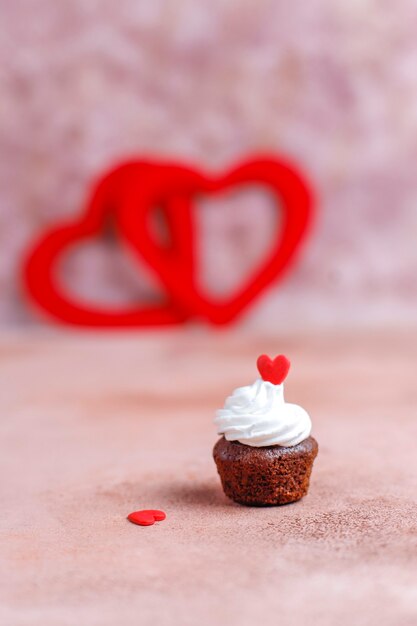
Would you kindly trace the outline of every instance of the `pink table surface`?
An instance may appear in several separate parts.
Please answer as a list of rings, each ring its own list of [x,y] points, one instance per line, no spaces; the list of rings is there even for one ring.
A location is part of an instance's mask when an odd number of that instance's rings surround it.
[[[415,377],[417,334],[408,332],[308,333],[272,337],[240,333],[183,332],[104,334],[33,331],[0,335],[1,534],[0,619],[5,626],[115,625],[278,624],[413,626],[417,623],[417,386]],[[312,414],[315,435],[320,445],[309,495],[299,503],[279,508],[251,509],[234,504],[223,495],[210,452],[216,439],[212,415],[234,387],[252,382],[256,376],[255,359],[261,352],[288,354],[294,363],[286,385],[286,399],[300,403]],[[126,522],[127,513],[142,508],[161,508],[167,512],[166,521],[146,529]]]

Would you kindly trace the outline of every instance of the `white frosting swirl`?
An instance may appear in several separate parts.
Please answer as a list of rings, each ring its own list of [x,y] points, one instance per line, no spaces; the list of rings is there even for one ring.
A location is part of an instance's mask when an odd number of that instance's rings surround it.
[[[255,447],[259,447],[276,445],[288,447],[294,446],[306,439],[310,434],[312,426],[308,413],[301,407],[297,405],[286,403],[284,399],[284,384],[276,385],[258,378],[252,385],[237,388],[232,395],[227,398],[223,409],[218,410],[214,421],[218,428],[218,434],[223,435],[229,441],[238,441],[243,444]]]

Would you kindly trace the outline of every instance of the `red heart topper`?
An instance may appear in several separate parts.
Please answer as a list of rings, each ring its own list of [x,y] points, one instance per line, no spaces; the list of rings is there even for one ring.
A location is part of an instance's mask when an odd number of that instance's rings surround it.
[[[283,161],[273,158],[264,157],[245,162],[220,177],[209,176],[183,165],[150,161],[136,161],[127,163],[113,170],[98,183],[85,213],[78,222],[62,225],[45,234],[30,253],[24,267],[24,277],[27,290],[37,305],[55,319],[75,325],[108,327],[123,326],[154,326],[183,323],[194,317],[203,318],[215,324],[226,324],[233,320],[275,279],[281,276],[292,260],[307,230],[312,214],[312,197],[308,186],[296,169]],[[210,299],[198,288],[193,213],[193,201],[198,194],[213,195],[227,189],[254,184],[266,186],[281,203],[282,229],[272,250],[238,293],[232,298],[222,301]],[[165,302],[158,306],[139,306],[133,309],[116,312],[87,306],[70,298],[58,280],[56,271],[58,263],[71,246],[99,234],[110,217],[116,222],[119,235],[131,251],[146,262],[153,272],[166,294]],[[151,227],[153,214],[156,208],[163,210],[169,233],[169,243],[158,240]]]
[[[290,361],[283,355],[279,355],[272,360],[268,355],[261,355],[257,361],[258,370],[263,380],[271,382],[272,384],[279,385],[285,380],[290,368]]]

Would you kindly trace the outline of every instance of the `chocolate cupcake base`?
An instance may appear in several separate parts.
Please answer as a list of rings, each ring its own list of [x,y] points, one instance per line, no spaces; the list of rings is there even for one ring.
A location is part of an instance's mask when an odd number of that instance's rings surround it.
[[[271,446],[258,448],[242,444],[236,441],[230,442],[223,437],[214,445],[213,454],[225,494],[234,501],[242,504],[254,506],[266,506],[286,504],[300,499],[307,494],[313,463],[318,451],[318,444],[314,438],[310,437],[293,447]]]

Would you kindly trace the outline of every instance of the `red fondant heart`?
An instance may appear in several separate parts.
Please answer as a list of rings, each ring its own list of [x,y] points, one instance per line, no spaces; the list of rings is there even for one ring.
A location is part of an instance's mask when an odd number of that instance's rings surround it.
[[[209,176],[190,168],[178,165],[161,165],[157,171],[150,173],[138,201],[135,193],[129,197],[120,214],[120,224],[125,237],[131,244],[134,250],[139,251],[157,271],[167,290],[185,309],[216,324],[225,324],[235,319],[254,298],[274,280],[281,276],[294,258],[299,244],[306,233],[312,214],[312,197],[307,185],[293,167],[282,161],[270,158],[259,158],[242,164],[220,177]],[[197,270],[194,255],[194,244],[192,240],[189,251],[190,275],[184,280],[179,280],[178,276],[156,251],[147,226],[153,207],[174,197],[184,212],[192,210],[191,200],[198,194],[214,194],[233,187],[252,184],[265,185],[282,204],[277,209],[282,214],[282,233],[277,239],[273,249],[255,273],[251,276],[238,294],[226,301],[213,300],[205,296],[197,286]],[[188,225],[192,236],[192,220]]]
[[[285,379],[290,368],[290,361],[284,355],[280,355],[273,359],[266,355],[261,355],[257,361],[257,366],[263,380],[268,381],[276,385],[280,385]]]
[[[129,514],[126,519],[135,524],[145,526],[153,525],[157,521],[161,521],[166,519],[166,515],[163,511],[159,510],[141,510]]]

